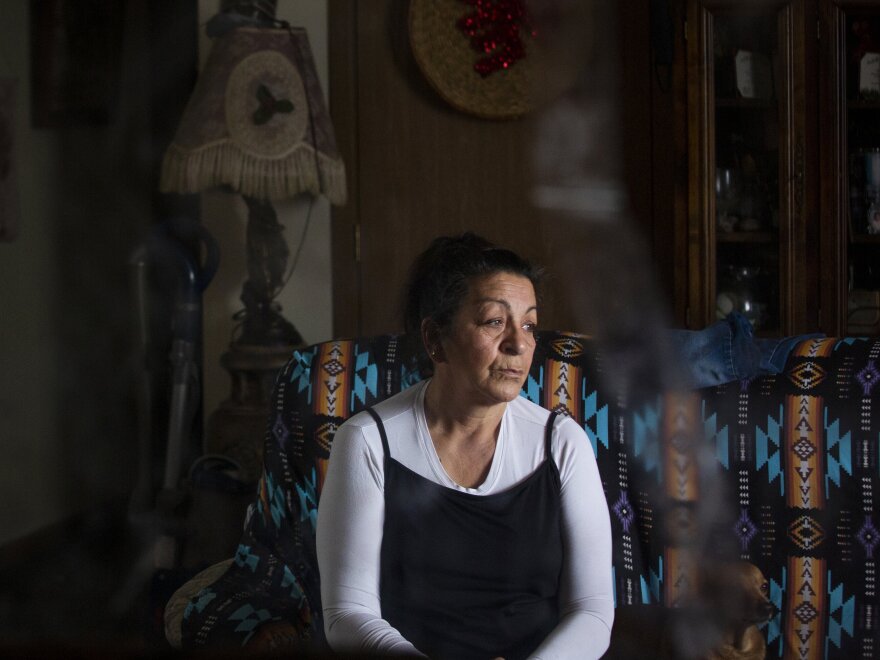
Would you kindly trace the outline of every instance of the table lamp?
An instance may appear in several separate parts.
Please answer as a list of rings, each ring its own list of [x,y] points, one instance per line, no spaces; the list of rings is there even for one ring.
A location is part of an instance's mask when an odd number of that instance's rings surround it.
[[[272,202],[302,194],[323,195],[333,204],[342,205],[346,199],[345,168],[336,148],[334,132],[319,83],[306,31],[272,19],[272,27],[240,27],[223,32],[215,41],[162,164],[160,187],[162,192],[195,193],[211,189],[223,189],[242,194],[248,209],[246,243],[248,276],[240,296],[244,309],[236,315],[237,333],[221,361],[232,377],[232,394],[208,420],[205,446],[206,452],[226,454],[239,462],[246,477],[255,480],[259,473],[268,400],[275,374],[303,340],[294,326],[284,317],[275,299],[285,283],[289,251]]]

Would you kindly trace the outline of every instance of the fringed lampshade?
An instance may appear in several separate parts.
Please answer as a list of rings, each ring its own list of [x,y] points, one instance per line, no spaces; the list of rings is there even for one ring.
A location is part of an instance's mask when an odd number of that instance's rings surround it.
[[[304,343],[297,330],[281,314],[275,298],[284,285],[289,251],[272,202],[304,193],[326,196],[332,204],[344,204],[346,197],[345,168],[336,148],[334,133],[318,79],[306,31],[275,21],[284,27],[242,27],[224,31],[215,40],[173,140],[165,153],[159,186],[163,192],[195,193],[214,188],[225,188],[242,194],[249,209],[247,236],[248,276],[240,295],[246,309],[235,317],[240,321],[236,345],[287,347]]]
[[[164,157],[160,186],[163,192],[194,193],[222,186],[260,200],[278,200],[306,192],[316,195],[323,194],[332,204],[343,205],[346,198],[344,165],[337,151],[333,129],[323,98],[306,32],[302,29],[237,28],[216,39],[175,136]]]

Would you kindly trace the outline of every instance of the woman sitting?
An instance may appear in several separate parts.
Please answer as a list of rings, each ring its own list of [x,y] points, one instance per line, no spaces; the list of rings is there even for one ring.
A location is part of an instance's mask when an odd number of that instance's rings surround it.
[[[317,545],[326,636],[334,650],[461,659],[598,658],[608,646],[613,617],[610,526],[606,501],[592,448],[584,431],[573,419],[555,414],[519,396],[532,362],[538,314],[536,297],[537,273],[527,261],[474,235],[437,238],[412,266],[406,301],[406,330],[421,336],[434,376],[349,419],[336,433],[318,514]]]

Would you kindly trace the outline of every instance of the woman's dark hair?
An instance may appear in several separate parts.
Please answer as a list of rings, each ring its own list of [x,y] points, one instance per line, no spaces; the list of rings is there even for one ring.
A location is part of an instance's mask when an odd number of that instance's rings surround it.
[[[441,333],[446,331],[467,294],[470,281],[477,277],[503,272],[521,276],[529,279],[538,295],[542,272],[514,252],[494,245],[488,240],[470,232],[459,235],[439,237],[433,240],[426,250],[419,255],[411,267],[405,292],[404,309],[404,323],[406,332],[413,338],[420,336],[421,321],[427,317],[434,322]]]

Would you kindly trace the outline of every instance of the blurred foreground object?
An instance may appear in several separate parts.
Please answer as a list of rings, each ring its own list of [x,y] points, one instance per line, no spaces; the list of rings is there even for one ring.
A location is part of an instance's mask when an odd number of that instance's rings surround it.
[[[650,552],[661,551],[658,564],[648,572],[664,585],[661,603],[669,608],[690,602],[700,614],[691,625],[669,633],[673,657],[698,658],[718,642],[727,623],[725,614],[702,606],[696,578],[710,561],[710,530],[729,517],[714,474],[716,467],[704,439],[699,396],[688,388],[688,380],[664,330],[670,326],[666,303],[656,285],[651,258],[633,220],[624,170],[620,97],[620,42],[617,3],[564,1],[532,4],[538,31],[544,35],[548,50],[541,71],[534,157],[533,203],[556,260],[548,265],[565,284],[578,329],[594,337],[605,362],[596,375],[602,389],[623,409],[648,411],[648,418],[621,419],[615,441],[639,442],[639,427],[646,423],[657,430],[658,443],[649,454],[635,447],[635,465],[642,461],[639,471],[622,468],[612,479],[622,490],[617,502],[609,498],[609,506],[617,516],[648,515],[659,532]],[[621,530],[625,562],[615,573],[618,607],[651,601],[645,575],[639,575],[626,557],[640,541],[627,527]]]

